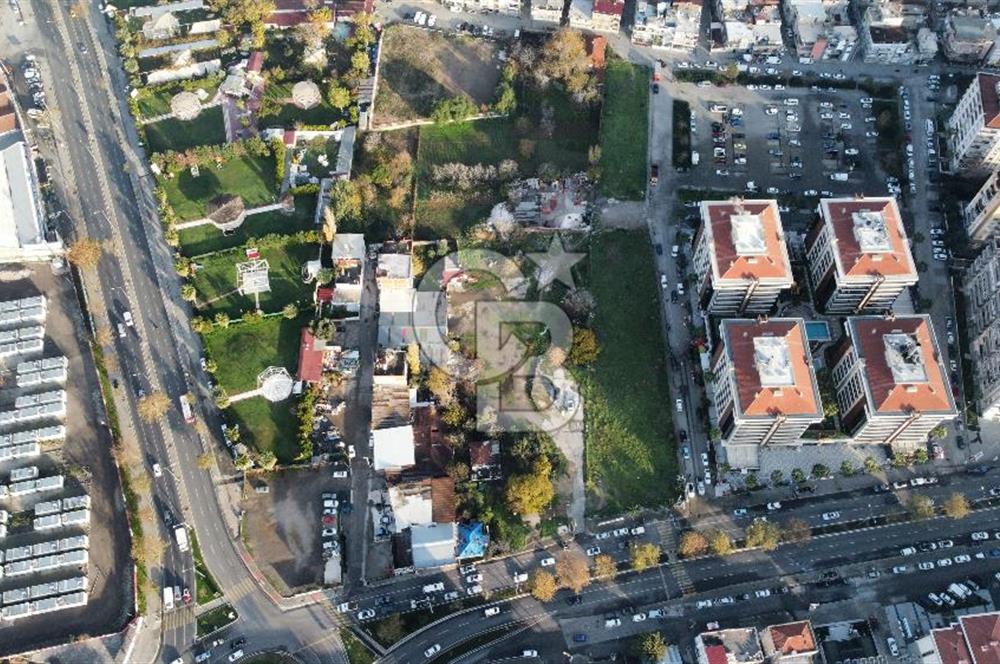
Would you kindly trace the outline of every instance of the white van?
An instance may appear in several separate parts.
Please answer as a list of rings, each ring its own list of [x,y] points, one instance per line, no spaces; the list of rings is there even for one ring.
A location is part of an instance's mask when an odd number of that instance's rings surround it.
[[[789,106],[798,106],[800,101],[796,98],[787,98],[783,100],[784,105]]]
[[[163,611],[169,611],[174,608],[174,593],[172,587],[168,586],[163,588]]]
[[[422,590],[425,594],[429,593],[438,592],[444,590],[444,586],[443,582],[436,582],[438,583],[427,584],[423,586]]]

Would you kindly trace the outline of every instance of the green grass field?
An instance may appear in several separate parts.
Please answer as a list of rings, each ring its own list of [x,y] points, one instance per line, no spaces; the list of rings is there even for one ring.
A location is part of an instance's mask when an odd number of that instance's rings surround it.
[[[160,86],[156,86],[155,90],[141,89],[136,101],[140,114],[143,118],[151,118],[166,114],[171,112],[170,105],[173,96],[184,90],[194,91],[200,88],[207,93],[206,102],[214,97],[222,81],[221,76],[211,76],[206,78],[182,81],[172,84]],[[156,4],[153,2],[147,3],[133,3],[132,7],[141,4]]]
[[[314,229],[315,195],[296,197],[294,214],[287,215],[280,211],[267,212],[248,216],[240,227],[230,235],[225,235],[214,226],[210,224],[188,228],[180,231],[181,254],[189,257],[232,248],[244,246],[251,238],[259,238],[269,234],[290,234]]]
[[[675,477],[678,472],[672,421],[655,270],[649,239],[645,231],[615,231],[597,234],[592,238],[590,260],[591,289],[597,301],[595,327],[602,351],[592,369],[578,373],[583,389],[586,424],[586,476],[592,507],[599,513],[617,513],[636,507],[671,505],[676,496]]]
[[[609,197],[627,200],[639,200],[645,197],[647,165],[648,119],[650,72],[648,68],[634,65],[617,58],[610,58],[606,63],[604,103],[602,111],[600,136],[602,151],[602,192]]]
[[[416,233],[418,240],[459,236],[461,231],[485,219],[491,207],[501,199],[499,186],[463,192],[434,187],[431,178],[433,166],[455,162],[467,164],[497,164],[506,159],[518,161],[522,176],[534,175],[541,164],[548,163],[565,172],[575,172],[587,169],[587,152],[591,144],[596,142],[595,132],[596,118],[590,121],[590,109],[575,108],[563,95],[554,93],[533,101],[548,103],[554,110],[555,129],[550,139],[541,135],[536,118],[529,118],[518,127],[518,123],[508,119],[494,119],[444,125],[421,126],[416,171],[417,182]]]
[[[268,204],[274,201],[276,188],[274,162],[272,156],[256,157],[248,156],[229,159],[220,169],[213,166],[201,168],[198,177],[193,177],[189,170],[180,171],[175,178],[161,180],[168,201],[181,221],[204,218],[209,202],[222,194],[241,195],[247,208]]]
[[[259,373],[269,366],[284,366],[292,375],[296,373],[301,328],[306,322],[306,316],[290,320],[279,316],[273,316],[257,322],[232,324],[227,328],[217,328],[203,336],[207,357],[216,361],[218,368],[214,375],[217,382],[231,395],[257,388],[256,379]]]
[[[247,260],[243,247],[201,257],[197,262],[201,267],[195,274],[192,282],[198,294],[198,313],[209,317],[222,310],[234,318],[254,308],[254,297],[241,295],[236,291],[237,281],[236,265]],[[318,256],[318,246],[290,238],[283,244],[260,246],[260,256],[269,262],[270,292],[260,293],[260,309],[266,313],[278,313],[286,304],[308,298],[312,287],[302,282],[301,269],[305,262]]]
[[[243,442],[259,452],[270,451],[274,453],[281,464],[291,463],[298,454],[297,431],[298,422],[295,412],[296,401],[292,399],[273,404],[262,397],[254,397],[231,404],[226,413],[228,419],[240,427]]]
[[[291,90],[293,83],[274,83],[268,86],[266,95],[280,105],[277,113],[259,117],[258,125],[261,129],[273,127],[292,128],[297,124],[308,125],[330,125],[339,120],[345,120],[349,117],[347,113],[330,105],[324,97],[318,105],[309,109],[301,109],[291,103],[280,103],[291,98]]]
[[[172,118],[162,120],[144,126],[148,150],[153,153],[171,151],[181,152],[199,145],[210,145],[226,143],[226,138],[222,106],[205,109],[193,120],[183,121]]]

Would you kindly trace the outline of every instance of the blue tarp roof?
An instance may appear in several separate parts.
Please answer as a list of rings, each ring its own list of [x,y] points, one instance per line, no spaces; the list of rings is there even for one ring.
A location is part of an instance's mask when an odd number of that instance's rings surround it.
[[[456,554],[456,558],[474,558],[484,556],[489,542],[489,536],[482,522],[471,522],[458,524],[458,541]]]

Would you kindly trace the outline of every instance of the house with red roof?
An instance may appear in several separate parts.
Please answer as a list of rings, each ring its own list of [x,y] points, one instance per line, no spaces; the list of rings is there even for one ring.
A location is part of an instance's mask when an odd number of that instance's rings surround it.
[[[930,431],[942,423],[957,417],[958,413],[949,378],[941,357],[930,316],[922,314],[902,316],[855,316],[846,318],[844,336],[831,353],[828,361],[836,392],[842,427],[857,443],[890,445],[895,452],[909,453],[925,446]]]
[[[918,274],[896,200],[890,197],[823,198],[819,207],[819,219],[806,238],[806,251],[815,300],[828,314],[880,313],[890,310],[902,291],[918,282]]]
[[[727,319],[720,322],[720,341],[716,348],[711,366],[715,378],[712,383],[720,428],[728,462],[734,468],[759,468],[758,452],[761,445],[796,444],[808,427],[824,419],[822,403],[806,337],[805,320],[797,318],[753,319]]]
[[[744,627],[703,632],[695,638],[695,649],[698,664],[762,664],[765,660],[760,644],[757,629],[750,627]]]
[[[794,281],[777,201],[732,199],[728,201],[704,201],[700,204],[701,224],[694,240],[694,269],[698,278],[698,293],[702,308],[716,315],[734,316],[770,312],[782,291],[792,288]]]
[[[809,620],[800,621],[768,626],[761,632],[761,642],[764,654],[768,657],[770,664],[812,664],[818,652],[817,643]]]

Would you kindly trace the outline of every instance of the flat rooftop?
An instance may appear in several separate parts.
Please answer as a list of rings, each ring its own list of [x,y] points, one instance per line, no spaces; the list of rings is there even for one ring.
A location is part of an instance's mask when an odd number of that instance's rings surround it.
[[[31,156],[20,130],[0,134],[0,247],[14,249],[44,242],[43,222],[37,187],[31,165]]]

